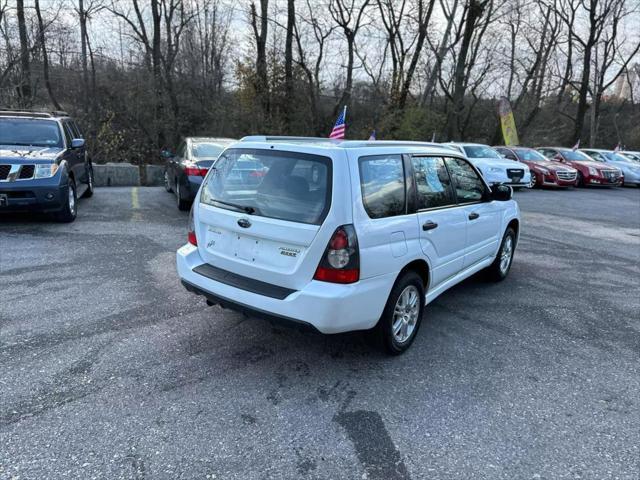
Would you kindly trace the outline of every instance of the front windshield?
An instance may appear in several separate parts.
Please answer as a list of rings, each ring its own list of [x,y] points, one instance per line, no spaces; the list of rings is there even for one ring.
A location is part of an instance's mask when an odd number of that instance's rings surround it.
[[[545,157],[539,152],[534,150],[528,149],[515,149],[515,151],[518,156],[522,161],[537,162],[545,162],[549,160]]]
[[[613,152],[608,152],[604,154],[608,159],[608,160],[616,162],[630,162],[630,159],[629,159],[625,156],[619,153]]]
[[[487,146],[479,145],[465,145],[463,147],[468,158],[484,158],[500,160],[502,158],[496,151],[491,148]]]
[[[636,154],[629,152],[623,152],[619,154],[622,155],[628,160],[636,162],[640,162],[640,154]]]
[[[581,152],[574,150],[564,150],[562,153],[565,158],[570,161],[578,161],[582,162],[587,161],[593,161],[592,159],[585,154]]]
[[[208,143],[194,143],[192,147],[192,156],[196,158],[217,158],[224,149],[222,146],[216,144]]]
[[[59,126],[57,122],[53,120],[22,118],[0,118],[0,145],[30,146],[45,147],[63,147],[63,142]]]

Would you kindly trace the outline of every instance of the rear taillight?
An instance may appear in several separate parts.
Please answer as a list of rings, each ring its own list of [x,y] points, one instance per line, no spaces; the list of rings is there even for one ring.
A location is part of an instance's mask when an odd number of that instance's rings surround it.
[[[336,229],[331,238],[314,275],[314,279],[320,281],[345,284],[357,282],[359,278],[360,271],[359,266],[359,251],[356,233],[353,225],[345,225]]]
[[[188,176],[199,176],[203,177],[207,175],[208,171],[208,168],[190,167],[185,167],[185,174]]]
[[[250,177],[254,177],[261,178],[265,176],[266,172],[262,170],[253,170],[255,171],[251,171],[249,175]]]
[[[188,227],[188,243],[192,244],[192,245],[196,246],[198,245],[195,230],[195,226],[193,212],[193,207],[192,207],[189,214]]]

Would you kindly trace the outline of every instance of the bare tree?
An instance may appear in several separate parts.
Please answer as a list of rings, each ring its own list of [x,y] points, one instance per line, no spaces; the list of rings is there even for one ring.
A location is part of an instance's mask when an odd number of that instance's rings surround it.
[[[32,101],[31,71],[29,45],[27,34],[27,30],[24,6],[24,0],[17,0],[16,2],[20,47],[20,59],[22,71],[21,80],[18,89],[18,95],[23,106],[28,106]]]
[[[454,72],[454,79],[453,92],[451,96],[452,104],[447,113],[447,134],[450,139],[459,139],[462,134],[462,127],[461,122],[464,109],[464,99],[468,82],[468,76],[470,71],[473,66],[473,54],[471,61],[467,64],[469,54],[472,47],[473,37],[475,32],[486,9],[492,6],[492,0],[470,0],[465,8],[463,27],[462,41],[458,55]],[[483,29],[479,29],[481,33],[480,38],[482,37]],[[487,24],[485,21],[485,30]]]
[[[260,14],[258,15],[255,2],[250,3],[250,21],[254,37],[256,52],[256,75],[255,88],[258,99],[261,106],[263,115],[268,115],[270,109],[266,49],[268,34],[268,0],[260,0]]]
[[[329,11],[336,24],[341,28],[347,42],[346,83],[342,94],[334,109],[334,116],[342,105],[349,106],[351,102],[353,83],[353,74],[355,55],[355,42],[358,31],[362,25],[363,16],[371,0],[331,0],[329,4]]]
[[[306,9],[304,13],[299,16],[299,21],[294,24],[294,34],[297,50],[297,63],[305,74],[312,121],[312,129],[315,134],[320,134],[320,128],[318,110],[318,101],[321,90],[321,70],[324,60],[325,48],[328,38],[335,32],[336,25],[326,25],[319,16],[311,0],[306,0]],[[309,44],[315,45],[315,52],[310,53],[305,47],[307,38],[309,38]],[[306,37],[299,26],[307,26],[310,31]]]

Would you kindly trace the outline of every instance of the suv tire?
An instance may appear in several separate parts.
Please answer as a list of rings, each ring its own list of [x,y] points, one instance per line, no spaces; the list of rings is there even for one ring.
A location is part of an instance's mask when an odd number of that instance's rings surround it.
[[[189,201],[182,199],[180,186],[179,181],[179,179],[176,183],[175,192],[177,200],[177,205],[179,210],[182,211],[187,211],[190,209],[191,205]]]
[[[500,247],[495,259],[491,265],[487,267],[486,271],[490,280],[498,282],[504,280],[507,276],[510,270],[516,245],[516,234],[512,227],[508,227],[504,235]]]
[[[74,221],[77,215],[77,193],[75,181],[71,178],[68,178],[68,183],[66,199],[65,204],[63,207],[56,215],[57,220],[64,223],[69,223]]]
[[[82,198],[89,198],[93,196],[94,192],[94,175],[92,165],[88,165],[87,170],[87,180],[88,178],[87,188],[84,193],[83,192]]]
[[[409,271],[400,276],[392,289],[381,317],[377,326],[378,334],[387,352],[393,355],[400,355],[409,348],[415,338],[421,323],[425,303],[423,282],[420,276],[415,272]]]

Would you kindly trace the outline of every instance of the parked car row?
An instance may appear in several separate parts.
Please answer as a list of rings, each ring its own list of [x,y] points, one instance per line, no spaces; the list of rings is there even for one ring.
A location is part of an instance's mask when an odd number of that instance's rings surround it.
[[[524,147],[502,146],[490,147],[486,145],[466,143],[450,143],[446,145],[464,154],[476,166],[490,184],[501,183],[510,185],[515,188],[591,186],[640,186],[640,152],[620,152],[589,148],[575,149],[560,147],[540,147],[535,149]]]

